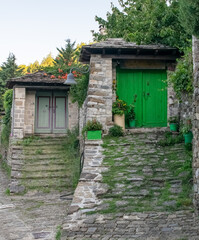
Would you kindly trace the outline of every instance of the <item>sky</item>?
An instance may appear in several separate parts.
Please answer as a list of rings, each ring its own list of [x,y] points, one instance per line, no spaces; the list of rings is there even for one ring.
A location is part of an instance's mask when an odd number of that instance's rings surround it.
[[[92,35],[91,30],[98,31],[98,23],[94,21],[96,15],[103,18],[106,18],[106,13],[111,10],[111,1],[115,6],[119,6],[118,0],[0,0],[0,65],[7,60],[9,53],[14,53],[17,60],[18,65],[23,64],[27,65],[37,60],[40,62],[51,52],[54,58],[57,54],[56,47],[60,48],[65,46],[65,40],[69,38],[73,42],[79,43],[83,42],[87,44],[92,41]]]

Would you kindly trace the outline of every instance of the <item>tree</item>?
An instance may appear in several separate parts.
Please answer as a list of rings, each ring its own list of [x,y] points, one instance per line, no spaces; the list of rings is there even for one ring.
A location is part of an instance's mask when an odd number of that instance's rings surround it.
[[[16,58],[14,54],[10,53],[7,59],[7,61],[2,63],[0,73],[0,111],[4,110],[3,109],[3,94],[5,93],[6,89],[5,87],[6,83],[7,80],[16,77],[21,76],[22,72],[19,69],[16,63]]]
[[[187,32],[192,35],[199,37],[199,1],[197,0],[180,0],[180,17],[181,23]]]
[[[44,58],[43,59],[41,63],[41,67],[55,66],[54,65],[54,60],[51,53],[50,53]]]
[[[107,38],[115,38],[121,37],[128,41],[136,42],[138,44],[162,44],[176,47],[180,48],[184,48],[191,45],[190,44],[191,35],[185,31],[180,23],[179,16],[179,4],[178,0],[171,0],[169,5],[167,0],[129,0],[125,1],[121,0],[118,0],[120,5],[122,9],[121,11],[113,5],[111,7],[112,12],[107,12],[107,19],[105,20],[99,17],[96,17],[96,21],[101,25],[105,27],[107,35],[102,35],[93,31],[93,35],[94,39],[98,41],[103,40]]]

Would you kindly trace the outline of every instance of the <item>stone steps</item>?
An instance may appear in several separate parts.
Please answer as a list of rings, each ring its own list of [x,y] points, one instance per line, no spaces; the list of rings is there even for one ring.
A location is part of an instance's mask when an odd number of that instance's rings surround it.
[[[68,171],[67,160],[63,154],[65,137],[50,138],[46,138],[34,139],[25,139],[19,142],[12,147],[12,158],[11,185],[16,186],[24,186],[20,189],[26,190],[33,189],[39,189],[47,187],[50,189],[58,188],[62,188],[67,185],[71,185],[70,184],[69,180],[71,176],[68,175]],[[10,189],[14,192],[15,187]]]

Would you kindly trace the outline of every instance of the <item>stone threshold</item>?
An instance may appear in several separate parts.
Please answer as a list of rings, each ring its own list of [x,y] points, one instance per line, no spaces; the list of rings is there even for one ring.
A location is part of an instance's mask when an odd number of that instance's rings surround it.
[[[125,133],[127,134],[130,133],[128,134],[135,133],[156,133],[169,131],[169,127],[157,127],[155,128],[137,128],[125,129]]]

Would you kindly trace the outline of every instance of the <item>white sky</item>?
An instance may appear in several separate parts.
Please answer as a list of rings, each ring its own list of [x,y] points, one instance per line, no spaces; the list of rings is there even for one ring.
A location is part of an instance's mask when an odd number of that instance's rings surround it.
[[[98,25],[95,21],[95,15],[105,18],[107,11],[110,11],[111,7],[111,1],[115,6],[119,6],[118,0],[0,0],[0,65],[5,62],[9,54],[10,53],[14,53],[17,59],[17,64],[28,64],[38,60],[39,62],[51,52],[54,58],[57,53],[56,47],[60,48],[65,46],[65,40],[69,38],[77,43],[83,42],[88,43],[92,40],[91,30],[98,31]]]

